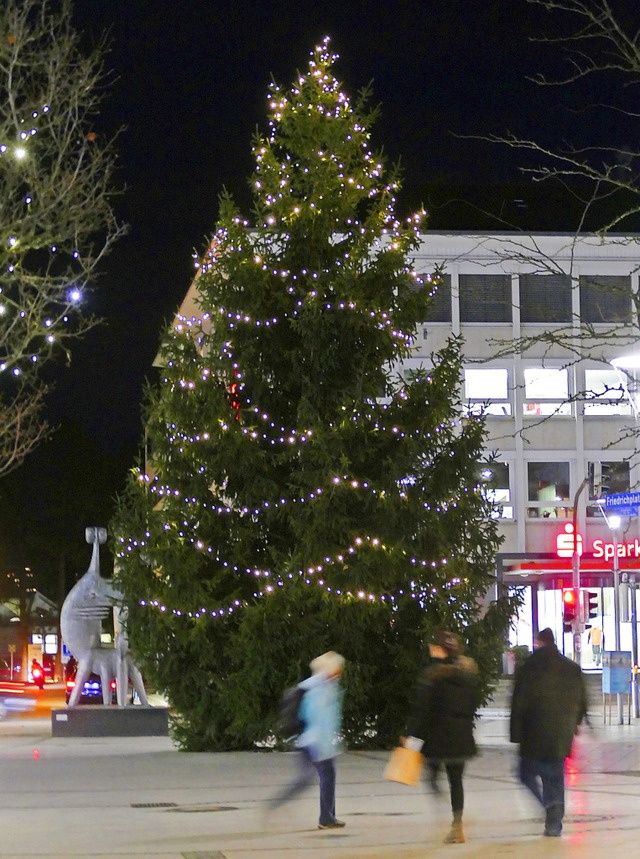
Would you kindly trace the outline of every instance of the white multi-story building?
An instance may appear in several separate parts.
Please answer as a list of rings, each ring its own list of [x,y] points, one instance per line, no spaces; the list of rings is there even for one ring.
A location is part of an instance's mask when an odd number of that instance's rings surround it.
[[[636,600],[634,581],[640,582],[640,530],[635,515],[624,517],[615,531],[595,500],[605,495],[632,493],[640,488],[640,458],[636,453],[640,403],[640,329],[638,323],[640,260],[640,236],[577,236],[573,234],[432,232],[425,234],[415,258],[416,271],[429,275],[438,269],[443,275],[428,319],[420,329],[413,356],[397,368],[401,373],[429,366],[430,358],[452,334],[463,337],[465,361],[462,396],[465,410],[487,415],[488,433],[486,460],[478,469],[494,502],[504,540],[497,561],[497,577],[502,586],[523,588],[524,603],[510,641],[532,648],[534,631],[549,625],[565,652],[573,653],[574,638],[563,631],[563,591],[575,584],[574,529],[578,539],[580,586],[597,606],[597,614],[586,622],[604,630],[604,648],[635,651],[631,618]],[[184,300],[178,314],[188,319],[197,315],[197,277]],[[588,628],[581,637],[583,667],[596,667]],[[614,611],[614,553],[620,582],[618,623]],[[625,358],[616,370],[611,360]]]
[[[562,592],[574,582],[573,529],[577,529],[581,587],[597,596],[598,615],[586,623],[603,626],[606,649],[614,649],[617,625],[622,649],[632,650],[631,621],[625,621],[629,595],[625,580],[640,582],[640,540],[636,517],[623,518],[618,529],[613,531],[595,500],[604,495],[628,493],[640,485],[640,467],[636,455],[636,405],[633,372],[614,368],[610,361],[640,346],[636,301],[640,262],[640,237],[502,233],[488,234],[426,233],[415,261],[418,272],[428,273],[439,267],[444,273],[429,320],[422,328],[413,357],[403,365],[403,370],[429,365],[429,357],[452,333],[463,338],[465,359],[463,401],[468,412],[484,411],[488,421],[487,466],[482,469],[493,499],[499,502],[500,528],[504,540],[498,560],[498,578],[507,586],[523,586],[525,601],[511,641],[532,647],[534,629],[550,626],[567,653],[573,650],[573,636],[563,635]],[[613,596],[613,554],[618,554],[621,611],[616,625]],[[595,665],[588,629],[582,634],[583,666]]]

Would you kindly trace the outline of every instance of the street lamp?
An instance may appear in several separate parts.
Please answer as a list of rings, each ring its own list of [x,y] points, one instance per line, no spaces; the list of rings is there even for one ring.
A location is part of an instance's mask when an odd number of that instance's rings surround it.
[[[627,399],[630,404],[636,419],[640,418],[640,352],[636,345],[633,350],[612,359],[609,362],[615,370],[621,385],[624,390]]]

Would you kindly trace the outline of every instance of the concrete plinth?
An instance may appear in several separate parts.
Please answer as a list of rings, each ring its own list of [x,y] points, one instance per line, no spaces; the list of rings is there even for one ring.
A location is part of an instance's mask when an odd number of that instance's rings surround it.
[[[52,736],[56,737],[159,736],[168,736],[168,707],[134,706],[126,707],[95,705],[80,705],[61,709],[53,709],[51,713],[52,723]]]

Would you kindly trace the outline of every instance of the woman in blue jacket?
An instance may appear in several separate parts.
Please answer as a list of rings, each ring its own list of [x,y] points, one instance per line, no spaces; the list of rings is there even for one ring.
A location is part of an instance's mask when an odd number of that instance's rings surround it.
[[[299,773],[294,782],[270,803],[272,810],[290,800],[310,784],[317,772],[320,784],[320,806],[319,829],[341,828],[345,826],[344,821],[338,820],[335,814],[335,758],[340,752],[340,736],[342,709],[342,690],[339,682],[345,665],[344,657],[330,650],[309,663],[313,675],[299,685],[304,692],[300,707],[300,718],[304,726],[295,743],[301,752]]]

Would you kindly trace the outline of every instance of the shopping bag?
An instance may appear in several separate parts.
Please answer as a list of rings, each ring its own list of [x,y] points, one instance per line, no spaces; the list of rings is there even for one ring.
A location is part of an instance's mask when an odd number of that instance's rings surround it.
[[[384,777],[389,780],[412,786],[418,785],[423,762],[423,756],[420,752],[400,746],[394,749],[388,762],[384,772]]]

